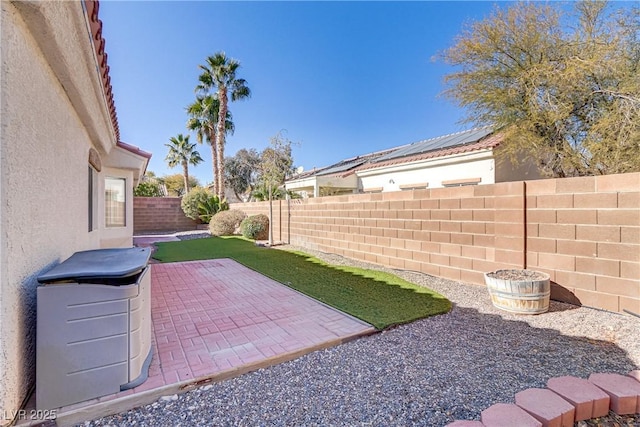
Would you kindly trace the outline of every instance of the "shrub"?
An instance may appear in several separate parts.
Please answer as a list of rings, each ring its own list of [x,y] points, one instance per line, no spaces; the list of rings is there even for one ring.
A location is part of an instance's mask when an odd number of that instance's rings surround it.
[[[163,195],[160,185],[156,182],[148,181],[143,181],[138,184],[134,189],[134,196],[145,197],[162,197]]]
[[[242,235],[246,238],[256,240],[264,240],[268,239],[269,227],[269,220],[267,216],[263,214],[259,214],[252,216],[248,217],[242,221],[241,226]]]
[[[200,214],[198,208],[200,204],[205,202],[210,196],[213,196],[213,193],[206,189],[201,187],[195,187],[182,197],[181,203],[181,207],[185,215],[189,218],[194,220],[198,220]]]
[[[211,219],[209,226],[210,233],[214,236],[225,236],[229,235],[240,234],[240,226],[242,222],[247,216],[243,211],[235,209],[217,212]]]
[[[189,193],[182,197],[181,204],[181,208],[187,217],[196,220],[200,220],[204,223],[209,223],[210,219],[215,213],[228,209],[228,203],[224,200],[220,201],[218,197],[208,190],[200,187],[194,187]]]
[[[229,209],[228,203],[224,200],[220,201],[219,197],[215,195],[211,195],[198,205],[198,211],[200,220],[204,223],[210,223],[211,218],[218,212],[225,211]]]

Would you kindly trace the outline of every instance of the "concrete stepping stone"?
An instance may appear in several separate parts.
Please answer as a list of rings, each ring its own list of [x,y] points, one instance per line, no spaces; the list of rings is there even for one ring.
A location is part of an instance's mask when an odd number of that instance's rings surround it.
[[[478,421],[456,420],[456,421],[445,426],[446,427],[486,427],[479,421]]]
[[[570,376],[550,378],[547,383],[548,388],[559,395],[575,407],[575,421],[580,421],[607,415],[609,411],[610,399],[609,395],[586,379]]]
[[[552,391],[547,389],[532,388],[520,392],[515,395],[516,404],[542,423],[543,427],[574,427],[575,410],[574,406]]]
[[[640,413],[640,383],[629,376],[611,373],[596,373],[589,376],[589,381],[606,392],[611,397],[611,409],[617,414],[622,415]]]
[[[628,375],[633,378],[640,382],[640,370],[633,370],[635,371],[631,371]]]
[[[542,427],[542,423],[538,421],[517,405],[511,404],[498,403],[481,412],[481,422],[486,427],[512,427],[516,426],[521,427]]]

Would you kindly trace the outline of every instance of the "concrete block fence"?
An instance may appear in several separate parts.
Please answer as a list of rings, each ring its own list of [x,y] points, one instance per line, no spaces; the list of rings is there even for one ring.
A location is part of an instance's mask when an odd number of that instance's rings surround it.
[[[157,232],[171,232],[192,230],[196,229],[197,225],[196,221],[190,219],[185,216],[181,208],[181,197],[134,197],[134,234],[147,234]]]
[[[273,202],[275,240],[371,262],[390,267],[412,270],[468,283],[483,284],[483,273],[501,268],[527,268],[543,271],[551,275],[553,299],[619,312],[640,313],[640,173],[503,183],[496,184],[328,197],[302,200],[278,201]],[[268,214],[268,202],[232,204],[231,208],[240,209],[251,215],[259,213]]]
[[[547,272],[552,277],[552,299],[618,312],[640,313],[640,173],[503,183],[498,184],[326,197],[305,200],[273,201],[274,240],[371,262],[390,267],[412,270],[460,281],[483,285],[483,273],[501,268],[528,268]],[[178,197],[157,198],[135,197],[134,202],[134,233],[170,232],[196,229],[197,224],[183,215]],[[244,210],[248,215],[268,214],[268,202],[231,204],[231,208]]]
[[[606,416],[610,410],[619,415],[640,414],[640,371],[631,371],[628,376],[611,373],[596,373],[585,379],[569,376],[552,378],[547,383],[547,389],[531,388],[515,394],[515,404],[498,403],[481,412],[481,421],[473,421],[457,420],[446,427],[500,427],[504,426],[535,427],[572,427],[575,422]]]

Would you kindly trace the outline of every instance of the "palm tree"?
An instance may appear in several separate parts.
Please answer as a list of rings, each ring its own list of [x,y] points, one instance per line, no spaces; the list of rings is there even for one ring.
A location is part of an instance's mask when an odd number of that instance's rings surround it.
[[[236,60],[227,57],[224,52],[220,52],[208,57],[205,65],[200,65],[202,73],[199,77],[199,84],[195,90],[206,94],[212,92],[216,94],[219,101],[219,111],[215,137],[216,145],[217,168],[214,180],[218,180],[218,190],[217,194],[220,198],[224,198],[224,153],[226,121],[228,110],[229,96],[232,102],[250,97],[251,92],[244,79],[240,79],[236,76],[240,63]]]
[[[196,101],[188,106],[186,109],[190,117],[186,125],[188,129],[196,132],[196,138],[199,143],[207,142],[211,146],[212,160],[212,166],[214,190],[214,194],[218,194],[218,181],[216,178],[216,172],[219,166],[216,145],[216,129],[218,118],[220,104],[217,97],[210,95],[204,96],[197,96]],[[227,133],[233,134],[235,128],[232,119],[231,113],[227,111],[227,116],[225,126]]]
[[[179,134],[175,137],[170,137],[170,144],[164,144],[170,149],[165,159],[167,162],[170,168],[181,165],[183,169],[184,181],[184,191],[183,195],[189,193],[189,178],[188,165],[190,164],[195,166],[203,161],[199,153],[195,149],[196,143],[189,143],[189,135],[185,136]]]

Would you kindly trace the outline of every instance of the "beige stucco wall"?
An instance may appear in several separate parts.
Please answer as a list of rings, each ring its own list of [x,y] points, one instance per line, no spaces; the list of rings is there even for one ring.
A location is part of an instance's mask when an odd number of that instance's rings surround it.
[[[285,183],[285,189],[300,193],[304,198],[331,195],[357,193],[359,180],[355,173],[343,177],[339,176],[313,176],[308,178]]]
[[[385,192],[401,190],[403,186],[423,183],[428,184],[428,188],[434,188],[443,187],[442,181],[472,178],[481,178],[480,184],[493,184],[495,181],[493,156],[491,150],[483,150],[460,154],[421,161],[367,170],[358,171],[357,174],[361,181],[361,189],[365,190],[375,188]]]
[[[126,166],[120,170],[109,155],[116,143],[115,133],[109,118],[81,3],[77,2],[2,2],[2,42],[0,179],[0,379],[0,414],[8,414],[19,409],[35,382],[36,277],[77,251],[102,247],[131,246],[133,216],[133,184],[135,173]],[[106,175],[127,178],[127,227],[104,229],[104,179]],[[90,233],[88,229],[88,156],[91,147],[98,151],[107,165],[98,176],[98,228]],[[12,420],[0,419],[1,426]]]

